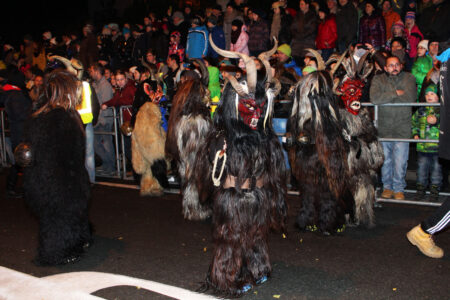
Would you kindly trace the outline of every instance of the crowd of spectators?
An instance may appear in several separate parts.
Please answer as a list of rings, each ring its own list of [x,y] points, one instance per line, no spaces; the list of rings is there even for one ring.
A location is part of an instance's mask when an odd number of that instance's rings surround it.
[[[317,69],[317,60],[306,52],[308,48],[317,49],[325,61],[349,48],[359,57],[366,51],[370,51],[370,59],[374,61],[377,68],[367,84],[364,101],[372,101],[371,97],[380,97],[382,91],[369,91],[373,78],[383,73],[390,75],[393,68],[400,67],[400,71],[411,72],[415,82],[414,95],[402,102],[425,102],[425,92],[431,83],[436,87],[436,94],[440,96],[438,54],[447,49],[450,39],[450,27],[446,25],[450,15],[450,2],[442,0],[398,0],[392,1],[326,0],[274,1],[267,7],[251,6],[242,0],[231,0],[227,2],[217,0],[216,4],[195,5],[187,4],[178,10],[169,9],[163,14],[159,15],[152,11],[143,12],[142,19],[131,22],[122,20],[105,24],[86,24],[79,33],[69,32],[54,37],[51,30],[43,32],[39,38],[26,34],[21,45],[11,45],[6,42],[2,45],[0,66],[9,82],[28,92],[30,98],[34,101],[38,100],[46,70],[51,62],[47,58],[49,54],[79,59],[84,66],[86,79],[90,80],[97,94],[102,109],[132,104],[137,87],[143,80],[157,77],[163,82],[162,91],[169,104],[185,70],[191,69],[191,59],[202,59],[208,67],[213,106],[220,100],[220,89],[228,75],[238,76],[246,71],[239,60],[222,58],[210,47],[209,36],[221,48],[254,56],[273,47],[275,38],[278,42],[278,48],[271,61],[275,76],[283,84],[279,99],[288,99],[293,86],[305,75]],[[111,171],[115,168],[110,136],[96,135],[95,151],[103,160],[105,170]],[[102,111],[96,130],[101,132],[110,130],[112,125],[108,120],[109,114]],[[395,63],[386,65],[386,57],[398,57],[398,67]],[[128,110],[124,117],[125,121],[131,120],[132,110]],[[376,82],[380,87],[384,86],[379,77]],[[387,122],[396,122],[385,116]],[[406,116],[411,122],[411,112]]]

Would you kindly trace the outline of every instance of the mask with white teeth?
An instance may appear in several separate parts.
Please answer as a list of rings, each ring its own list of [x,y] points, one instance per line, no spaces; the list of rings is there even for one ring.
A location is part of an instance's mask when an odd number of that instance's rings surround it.
[[[360,100],[362,96],[362,90],[364,86],[363,82],[357,79],[347,79],[337,90],[340,95],[341,100],[343,101],[347,110],[354,115],[357,115],[361,107]]]

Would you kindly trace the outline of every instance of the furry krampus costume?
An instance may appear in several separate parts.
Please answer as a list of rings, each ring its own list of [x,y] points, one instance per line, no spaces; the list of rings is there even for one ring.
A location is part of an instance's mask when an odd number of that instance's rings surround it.
[[[24,142],[28,144],[32,153],[32,161],[24,170],[24,186],[26,202],[39,221],[39,245],[36,263],[46,265],[53,265],[67,263],[77,260],[82,253],[84,246],[90,243],[91,235],[88,219],[88,201],[90,194],[90,184],[85,165],[85,147],[86,141],[82,122],[79,113],[74,109],[80,101],[79,86],[76,77],[66,71],[56,70],[46,76],[44,95],[47,99],[46,103],[32,117],[26,127]]]
[[[164,147],[166,139],[166,134],[162,126],[162,117],[160,107],[158,105],[160,98],[155,95],[157,90],[156,83],[149,80],[147,80],[140,84],[134,101],[138,101],[141,105],[138,111],[133,125],[134,129],[132,133],[132,161],[133,167],[136,173],[141,175],[140,190],[140,195],[159,196],[163,195],[163,187],[168,187],[167,174],[167,165],[165,159],[165,154]]]
[[[332,80],[330,74],[324,70],[324,64],[319,54],[315,54],[318,61],[318,71],[308,74],[297,84],[292,112],[288,122],[287,137],[288,135],[289,158],[293,174],[298,182],[301,204],[296,223],[300,229],[314,230],[318,228],[323,234],[329,234],[341,230],[345,223],[345,214],[351,210],[352,205],[345,202],[344,194],[346,183],[348,179],[347,170],[347,156],[348,142],[344,140],[343,129],[340,120],[338,106],[332,88]]]
[[[263,53],[260,58],[267,69],[267,79],[257,75],[254,59],[240,53],[222,50],[216,47],[210,37],[211,46],[222,56],[233,58],[242,58],[246,66],[247,73],[246,78],[239,81],[233,77],[229,77],[230,82],[226,85],[214,118],[214,128],[210,133],[195,166],[196,180],[201,192],[201,201],[205,202],[213,194],[213,236],[215,247],[205,288],[213,288],[215,292],[238,296],[249,290],[253,285],[265,282],[271,272],[267,241],[270,226],[284,229],[287,211],[285,200],[286,192],[286,171],[282,149],[277,137],[272,128],[271,119],[274,98],[281,87],[272,80],[267,58],[275,51],[276,47],[268,53]]]
[[[208,72],[203,62],[199,60],[195,60],[201,67],[202,80],[198,79],[189,79],[178,85],[177,91],[172,102],[172,106],[169,118],[169,122],[165,147],[166,155],[172,159],[177,164],[181,182],[181,190],[183,197],[182,203],[184,218],[191,220],[200,220],[205,219],[211,215],[211,210],[199,204],[198,191],[196,185],[191,183],[190,179],[193,175],[195,160],[200,148],[203,144],[208,133],[211,129],[212,125],[209,106],[210,100],[208,88]]]
[[[346,131],[351,138],[351,141],[347,158],[350,177],[347,186],[353,198],[355,205],[353,222],[357,225],[362,223],[369,227],[373,227],[375,223],[374,220],[373,205],[375,201],[375,189],[374,185],[377,180],[377,173],[384,161],[384,154],[382,146],[377,137],[377,131],[371,119],[367,108],[360,109],[360,101],[365,83],[367,77],[373,69],[373,65],[366,60],[368,53],[359,59],[358,65],[354,60],[352,51],[350,52],[348,58],[340,59],[335,68],[339,67],[339,62],[342,61],[342,65],[346,73],[335,91],[345,105],[345,108],[340,109],[340,116]]]

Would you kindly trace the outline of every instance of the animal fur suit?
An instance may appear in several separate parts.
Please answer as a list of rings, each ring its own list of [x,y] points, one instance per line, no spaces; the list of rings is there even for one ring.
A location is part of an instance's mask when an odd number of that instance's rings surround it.
[[[91,233],[88,218],[88,200],[90,196],[90,184],[85,165],[85,138],[80,117],[76,111],[67,111],[60,108],[56,108],[32,118],[26,127],[24,142],[31,146],[33,161],[31,166],[24,168],[24,186],[26,202],[39,221],[39,241],[38,254],[35,262],[44,265],[53,265],[66,263],[78,257],[83,253],[83,248],[91,239]]]
[[[261,279],[269,277],[272,270],[269,257],[268,236],[270,228],[284,229],[287,213],[287,207],[285,202],[286,190],[286,170],[281,146],[269,120],[264,128],[264,113],[259,119],[257,128],[254,130],[248,127],[236,114],[235,105],[236,93],[229,84],[225,89],[214,119],[214,128],[209,134],[204,147],[198,157],[201,161],[197,161],[195,172],[201,192],[200,198],[203,203],[208,199],[213,199],[213,238],[215,246],[207,280],[207,284],[220,294],[240,296],[244,286],[261,283]],[[224,163],[223,174],[217,187],[205,194],[212,185],[212,176],[218,177]],[[264,106],[263,113],[268,107],[262,84],[262,93],[257,95],[259,105]],[[226,161],[222,158],[214,163],[216,154],[223,150],[226,154]]]
[[[354,221],[355,225],[362,223],[369,227],[373,227],[375,223],[374,218],[373,205],[375,201],[375,186],[377,178],[377,173],[384,161],[384,154],[382,146],[377,137],[377,131],[370,117],[367,109],[363,108],[355,115],[347,111],[347,109],[340,109],[340,116],[346,131],[351,140],[348,156],[348,164],[350,179],[347,183],[348,188],[353,197],[355,205],[354,212]]]
[[[331,78],[327,71],[317,71],[307,75],[297,84],[291,118],[290,116],[287,131],[293,141],[289,150],[289,158],[293,174],[298,182],[301,204],[296,221],[299,228],[303,230],[314,230],[318,229],[325,234],[330,234],[341,230],[345,224],[345,214],[350,213],[354,204],[345,202],[345,187],[348,180],[347,163],[348,142],[344,139],[338,106],[332,90],[332,83]]]
[[[157,104],[151,102],[147,102],[140,107],[137,114],[132,137],[132,161],[133,167],[136,173],[141,175],[140,184],[140,194],[143,196],[147,195],[152,196],[159,196],[163,194],[163,181],[166,175],[167,163],[166,165],[164,147],[166,138],[166,134],[161,125],[161,111]]]

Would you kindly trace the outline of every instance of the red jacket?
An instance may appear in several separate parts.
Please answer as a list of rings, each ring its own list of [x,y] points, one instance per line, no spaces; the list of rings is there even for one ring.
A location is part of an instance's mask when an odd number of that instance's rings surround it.
[[[116,90],[116,91],[113,96],[110,100],[104,103],[106,105],[109,107],[113,106],[118,108],[118,107],[126,105],[130,105],[130,107],[133,103],[136,90],[135,84],[133,80],[128,79],[127,83],[125,84],[124,88]],[[124,121],[129,121],[131,118],[131,108],[127,109],[129,110],[125,109],[123,117]]]
[[[337,32],[336,19],[335,15],[331,15],[323,21],[319,23],[318,28],[318,32],[316,38],[316,48],[320,50],[321,49],[330,49],[336,47],[337,36]]]

